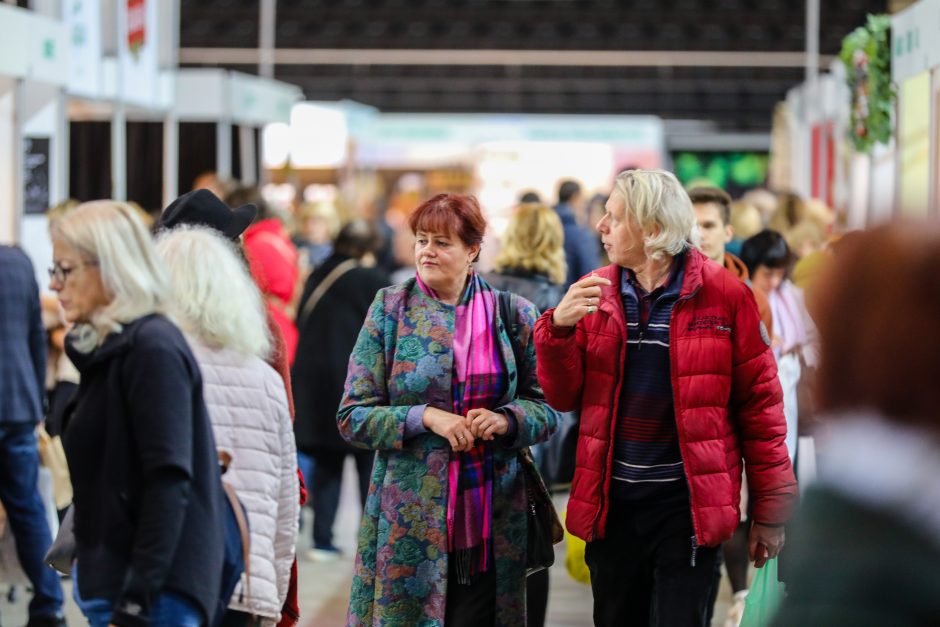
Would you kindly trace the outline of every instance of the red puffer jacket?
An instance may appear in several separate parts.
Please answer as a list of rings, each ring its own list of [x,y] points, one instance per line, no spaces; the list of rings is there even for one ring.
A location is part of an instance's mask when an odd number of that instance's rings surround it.
[[[776,367],[766,334],[761,335],[759,314],[750,288],[696,250],[686,252],[686,266],[680,297],[673,308],[670,329],[670,351],[673,393],[680,449],[689,486],[693,524],[699,546],[715,546],[729,538],[740,521],[739,500],[743,458],[746,463],[754,521],[765,524],[785,523],[796,494],[796,483],[785,445],[786,428]],[[597,313],[585,316],[573,330],[552,325],[550,309],[535,324],[538,377],[549,403],[559,411],[581,410],[576,462],[567,515],[569,532],[589,542],[605,536],[617,411],[623,379],[626,342],[626,321],[620,293],[620,267],[611,264],[595,273],[612,281],[610,286],[603,286]]]

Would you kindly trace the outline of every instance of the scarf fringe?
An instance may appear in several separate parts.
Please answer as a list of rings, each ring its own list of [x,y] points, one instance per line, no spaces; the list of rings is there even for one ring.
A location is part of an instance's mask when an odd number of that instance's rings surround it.
[[[488,571],[489,566],[488,559],[488,548],[489,540],[484,539],[484,544],[466,549],[455,550],[451,553],[450,559],[454,560],[454,565],[458,583],[464,585],[469,585],[475,575]]]

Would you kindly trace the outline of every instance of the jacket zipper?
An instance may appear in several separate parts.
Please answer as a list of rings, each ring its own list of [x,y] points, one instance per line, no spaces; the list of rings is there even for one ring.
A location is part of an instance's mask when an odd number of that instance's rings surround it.
[[[605,450],[605,461],[601,477],[600,502],[600,509],[594,524],[593,539],[599,538],[599,527],[607,501],[605,489],[608,480],[607,473],[611,471],[608,461],[613,440],[612,434],[608,433],[608,441]],[[616,380],[620,381],[622,366],[622,357],[625,346],[626,338],[618,351],[616,363],[617,363]],[[616,385],[611,394],[609,406],[611,412],[615,406]],[[609,414],[611,424],[615,430],[615,417]]]
[[[678,299],[672,309],[670,319],[670,368],[673,382],[676,380],[675,372],[676,364],[675,354],[676,338],[674,331],[674,325],[676,318],[677,308],[693,298],[697,294],[701,287],[700,285],[688,296]],[[693,489],[687,466],[683,456],[683,471],[686,477],[689,494],[689,506],[693,529],[693,533],[691,537],[691,554],[690,561],[691,567],[695,567],[698,544],[697,539],[697,518],[693,503],[692,493]],[[682,430],[679,423],[679,405],[675,402],[677,390],[673,390],[674,410],[681,457],[684,446]]]

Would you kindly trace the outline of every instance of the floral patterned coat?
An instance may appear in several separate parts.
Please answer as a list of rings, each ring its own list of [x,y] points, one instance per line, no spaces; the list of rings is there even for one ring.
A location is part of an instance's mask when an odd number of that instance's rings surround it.
[[[444,624],[448,578],[447,530],[446,525],[447,471],[451,448],[444,438],[429,432],[405,440],[404,431],[408,410],[424,403],[452,412],[451,385],[455,308],[425,295],[412,278],[404,283],[378,291],[350,358],[345,391],[338,413],[339,432],[353,445],[378,451],[358,539],[358,549],[347,620],[348,626],[439,626]],[[493,532],[496,575],[496,626],[525,625],[526,497],[516,450],[547,439],[556,427],[557,413],[546,404],[536,376],[536,359],[532,333],[537,315],[534,306],[520,297],[517,304],[518,350],[527,362],[518,368],[508,334],[497,314],[496,323],[508,377],[508,391],[497,407],[515,418],[519,429],[513,442],[494,440]]]

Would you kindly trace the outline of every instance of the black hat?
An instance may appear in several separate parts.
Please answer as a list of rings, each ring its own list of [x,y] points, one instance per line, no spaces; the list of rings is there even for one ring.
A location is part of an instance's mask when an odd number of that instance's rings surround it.
[[[212,192],[206,189],[197,189],[184,194],[172,202],[162,213],[157,223],[158,229],[170,229],[181,224],[202,225],[210,227],[220,232],[229,239],[236,239],[253,221],[257,213],[257,207],[253,204],[246,204],[234,209],[230,208]]]

